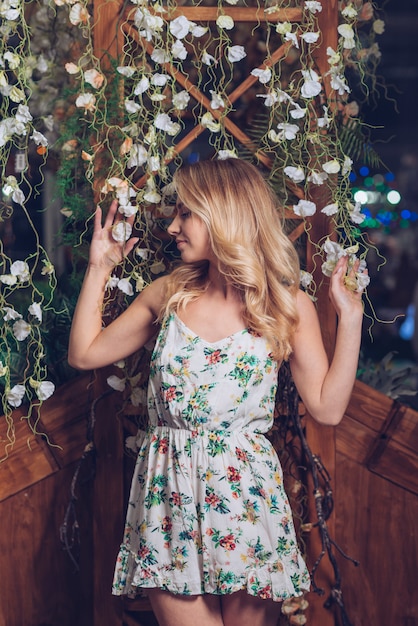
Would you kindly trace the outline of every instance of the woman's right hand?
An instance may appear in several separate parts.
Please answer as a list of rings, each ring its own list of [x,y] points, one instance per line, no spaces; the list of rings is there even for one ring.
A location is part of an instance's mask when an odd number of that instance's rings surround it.
[[[97,268],[104,268],[109,272],[117,265],[130,253],[137,242],[139,238],[133,237],[129,238],[126,242],[119,242],[115,240],[112,234],[112,230],[115,225],[123,220],[122,215],[117,212],[118,204],[115,199],[110,206],[102,227],[102,210],[100,206],[97,206],[94,218],[94,228],[89,255],[89,266]],[[132,226],[134,220],[134,216],[125,219]]]

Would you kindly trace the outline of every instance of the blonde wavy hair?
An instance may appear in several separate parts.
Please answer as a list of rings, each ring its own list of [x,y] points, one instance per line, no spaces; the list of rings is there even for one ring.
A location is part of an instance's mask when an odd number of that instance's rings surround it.
[[[191,211],[201,218],[207,226],[213,251],[218,261],[218,269],[242,297],[244,322],[251,331],[266,337],[271,345],[274,358],[280,361],[288,358],[291,352],[291,340],[298,322],[296,299],[300,276],[299,261],[295,248],[283,231],[276,198],[259,170],[249,163],[240,159],[231,159],[203,161],[181,167],[174,175],[174,183],[178,199]],[[168,278],[167,297],[160,317],[182,308],[191,300],[203,293],[208,285],[208,261],[196,263],[185,263],[174,269]]]

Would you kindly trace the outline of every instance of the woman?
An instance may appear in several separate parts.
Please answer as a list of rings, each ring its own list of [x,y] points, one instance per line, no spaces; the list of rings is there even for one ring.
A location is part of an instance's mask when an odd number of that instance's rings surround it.
[[[149,427],[140,444],[127,515],[125,533],[115,570],[114,593],[131,595],[145,588],[161,626],[239,626],[272,626],[277,623],[281,600],[309,590],[309,575],[297,547],[289,505],[283,489],[281,467],[274,450],[262,433],[271,428],[279,364],[289,358],[294,382],[310,415],[320,423],[334,425],[342,419],[356,375],[363,311],[360,292],[345,287],[346,273],[353,280],[356,268],[348,269],[347,257],[339,260],[330,281],[330,296],[339,317],[335,353],[329,366],[321,337],[318,319],[311,299],[299,289],[299,264],[294,248],[282,230],[273,195],[258,169],[239,159],[200,162],[180,169],[173,178],[177,195],[176,214],[168,230],[181,254],[182,264],[170,274],[151,283],[119,317],[103,330],[101,316],[105,285],[112,269],[132,250],[137,240],[133,237],[123,247],[111,237],[117,206],[113,202],[102,228],[100,208],[97,212],[87,272],[75,313],[70,339],[69,362],[81,370],[102,367],[136,352],[159,331],[152,357],[148,397]]]

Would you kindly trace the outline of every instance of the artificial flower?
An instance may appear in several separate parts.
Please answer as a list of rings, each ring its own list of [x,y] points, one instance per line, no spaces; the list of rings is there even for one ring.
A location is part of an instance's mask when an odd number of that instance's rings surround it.
[[[161,86],[161,87],[166,85],[170,78],[167,74],[162,74],[157,72],[155,73],[154,73],[151,79],[151,84],[155,86]]]
[[[142,108],[140,104],[132,100],[126,99],[125,98],[124,105],[125,109],[128,113],[132,114],[136,114]]]
[[[314,202],[303,199],[300,199],[297,205],[293,205],[293,210],[295,214],[304,218],[314,215],[316,212],[316,206]]]
[[[278,34],[285,35],[290,32],[291,32],[292,28],[292,24],[290,22],[286,21],[284,22],[279,22],[276,26],[276,31]]]
[[[123,278],[118,281],[117,286],[122,292],[129,296],[132,296],[134,292],[133,289],[132,285],[129,280],[128,278]]]
[[[316,43],[321,33],[317,32],[306,32],[301,35],[301,39],[302,39],[307,43],[309,44]]]
[[[309,287],[313,280],[313,278],[312,274],[304,270],[300,270],[300,282],[301,286],[305,288]]]
[[[321,213],[323,213],[328,216],[330,216],[335,215],[338,211],[338,204],[334,203],[332,203],[327,205],[321,209]]]
[[[8,94],[11,101],[15,103],[19,103],[26,99],[25,93],[23,90],[15,86],[13,86]]]
[[[289,110],[290,116],[294,119],[299,119],[303,118],[306,114],[307,110],[306,108],[302,108],[298,103],[292,102],[292,105],[296,108]]]
[[[236,45],[227,48],[227,57],[229,62],[233,63],[238,62],[247,56],[244,47],[240,45]]]
[[[112,236],[114,240],[120,243],[126,242],[130,237],[132,232],[132,228],[131,224],[125,221],[120,221],[115,224],[112,228]]]
[[[160,157],[156,155],[152,156],[148,156],[148,169],[152,172],[158,172],[160,169],[161,163],[160,161]]]
[[[351,171],[351,167],[353,163],[352,159],[346,155],[344,158],[344,160],[341,171],[342,175],[344,176],[350,173]]]
[[[171,21],[169,28],[170,32],[175,38],[180,39],[184,38],[189,32],[190,28],[190,22],[185,16],[181,15],[180,16]]]
[[[101,87],[104,81],[104,75],[95,69],[93,69],[95,68],[87,70],[84,74],[84,80],[89,84],[95,88],[98,89]]]
[[[22,282],[27,282],[30,278],[30,274],[29,267],[26,261],[17,260],[13,262],[10,268],[10,273],[18,278]]]
[[[31,378],[29,382],[34,389],[37,396],[41,401],[45,401],[51,396],[52,396],[55,390],[55,385],[50,381],[36,381]]]
[[[44,266],[41,271],[42,276],[43,275],[53,275],[55,271],[54,265],[48,260],[43,258],[42,262]]]
[[[260,83],[265,84],[269,82],[271,78],[271,69],[269,68],[262,69],[258,68],[256,68],[251,71],[251,75],[257,77]]]
[[[176,109],[181,110],[182,110],[186,109],[190,100],[190,96],[188,92],[189,91],[183,90],[179,92],[174,94],[172,99],[173,105]]]
[[[215,120],[213,116],[210,112],[206,112],[201,118],[200,120],[200,124],[205,128],[206,128],[212,132],[216,132],[215,133],[219,132],[221,128],[221,124]]]
[[[38,131],[35,130],[31,136],[31,137],[36,145],[46,147],[48,146],[48,140],[43,134]]]
[[[89,22],[90,16],[87,8],[82,5],[78,3],[71,7],[69,15],[69,19],[72,24],[76,26],[80,24],[86,24]]]
[[[6,285],[11,286],[17,284],[17,277],[10,274],[3,274],[5,275],[0,275],[0,282]]]
[[[358,12],[351,2],[345,7],[344,7],[340,14],[347,19],[351,19],[356,17]]]
[[[137,9],[134,15],[134,22],[139,31],[139,34],[148,41],[151,41],[153,37],[158,37],[163,29],[164,25],[164,21],[160,16],[151,14],[149,10],[143,7]]]
[[[39,322],[42,322],[42,311],[40,303],[34,302],[28,307],[28,312],[38,319]]]
[[[297,34],[292,32],[288,32],[284,37],[285,41],[291,41],[294,46],[298,49],[299,48],[298,37],[297,39]]]
[[[136,72],[136,68],[131,66],[118,66],[117,69],[118,73],[128,78],[132,77],[135,72]]]
[[[374,32],[379,35],[384,33],[385,28],[385,24],[383,20],[382,20],[379,19],[374,21],[372,27]]]
[[[314,171],[311,171],[307,177],[308,182],[311,182],[316,185],[322,185],[328,177],[328,174],[325,172],[321,172],[313,170]]]
[[[126,379],[124,378],[120,378],[116,375],[112,375],[107,378],[107,382],[109,386],[113,389],[117,391],[123,392],[125,388],[126,384]]]
[[[204,27],[196,24],[197,23],[191,22],[190,23],[190,32],[193,36],[198,38],[201,37],[209,31],[208,27]]]
[[[173,58],[177,59],[184,60],[187,58],[187,50],[184,45],[182,41],[178,40],[171,46],[171,53],[173,57]]]
[[[333,159],[331,160],[326,162],[322,164],[322,169],[328,174],[335,174],[339,172],[341,168],[341,167],[337,159]]]
[[[314,0],[306,0],[304,4],[305,8],[314,14],[322,11],[322,6],[321,2]]]
[[[12,328],[14,336],[18,341],[23,341],[27,338],[31,331],[31,325],[24,320],[20,319],[15,322],[14,323]]]
[[[180,124],[173,121],[167,113],[161,113],[157,115],[154,121],[154,125],[157,129],[165,131],[168,135],[173,136],[177,134],[180,130]]]
[[[96,106],[95,107],[96,99],[92,93],[87,92],[80,94],[77,98],[75,103],[76,107],[80,108],[84,108],[86,112],[95,110]]]
[[[311,70],[302,70],[302,74],[304,79],[304,83],[301,89],[301,96],[304,98],[311,98],[317,96],[321,91],[321,85],[319,81],[319,76],[314,70],[310,69]]]
[[[303,170],[300,166],[296,167],[292,166],[288,166],[283,169],[285,174],[295,182],[300,182],[304,180],[305,179],[305,175]]]
[[[151,54],[151,58],[154,62],[159,64],[161,65],[170,61],[170,57],[169,55],[164,49],[160,48],[154,48],[153,52]]]
[[[349,215],[352,222],[356,224],[361,224],[364,220],[367,217],[359,211],[361,211],[361,204],[360,202],[356,202],[354,206],[351,202],[347,202],[346,206],[349,212]]]
[[[149,80],[147,76],[142,76],[141,78],[136,85],[133,91],[134,95],[140,95],[144,93],[148,90],[150,84]]]
[[[22,315],[16,311],[11,307],[3,307],[3,309],[2,309],[5,313],[2,320],[7,321],[14,320],[23,318],[22,317]]]
[[[205,50],[204,50],[201,57],[202,63],[209,66],[215,63],[215,58],[211,55]]]
[[[70,62],[72,63],[66,63],[65,65],[65,69],[70,75],[74,75],[80,72],[80,67],[74,63]]]
[[[348,24],[340,24],[337,28],[338,33],[340,34],[343,39],[343,49],[352,49],[355,47],[354,32],[352,26]]]
[[[148,157],[148,153],[146,149],[142,144],[134,143],[131,148],[129,152],[129,158],[127,162],[127,167],[132,168],[139,167],[146,163]]]
[[[6,375],[9,369],[7,365],[4,365],[2,361],[0,361],[0,377],[2,377]]]
[[[215,91],[211,90],[210,89],[211,99],[211,108],[215,110],[220,108],[224,108],[225,104],[224,101],[221,96],[216,93]]]
[[[300,129],[298,125],[287,123],[279,123],[277,127],[278,129],[282,131],[282,135],[288,140],[293,140],[296,136]]]
[[[9,391],[6,391],[6,398],[9,405],[15,408],[19,407],[22,403],[23,398],[25,394],[25,386],[18,384],[12,387]]]
[[[226,30],[230,30],[234,27],[234,23],[233,18],[227,15],[221,15],[217,18],[216,22],[217,26],[222,29]]]
[[[332,68],[329,73],[331,76],[330,84],[333,89],[338,92],[339,95],[344,95],[345,92],[350,93],[350,89],[343,74],[338,72],[338,68]]]
[[[224,160],[230,158],[238,158],[238,156],[235,151],[227,149],[223,150],[219,150],[217,156],[218,160]]]
[[[32,121],[33,117],[31,114],[27,105],[19,104],[15,115],[15,119],[19,122],[26,124],[31,121]]]

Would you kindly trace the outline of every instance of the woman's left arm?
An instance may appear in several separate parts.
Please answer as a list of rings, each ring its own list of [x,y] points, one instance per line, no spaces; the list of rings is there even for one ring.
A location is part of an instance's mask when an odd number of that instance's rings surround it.
[[[363,308],[360,292],[355,292],[347,288],[344,282],[347,270],[348,259],[345,257],[339,260],[331,277],[329,295],[338,317],[335,348],[331,363],[329,364],[323,343],[319,322],[314,304],[304,292],[300,291],[298,295],[299,325],[294,337],[293,350],[290,361],[292,375],[301,398],[312,417],[321,424],[336,425],[341,421],[349,401],[356,376],[360,348],[363,313]]]

